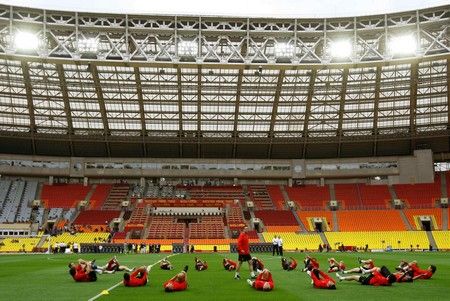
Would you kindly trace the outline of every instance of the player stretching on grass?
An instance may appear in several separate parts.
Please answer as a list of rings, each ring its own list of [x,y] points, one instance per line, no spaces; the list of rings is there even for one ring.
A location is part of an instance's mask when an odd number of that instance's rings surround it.
[[[202,261],[202,260],[197,258],[196,256],[195,258],[195,269],[198,271],[202,271],[207,269],[208,267],[208,265],[206,261]]]
[[[187,281],[187,274],[188,266],[184,266],[186,267],[179,273],[173,277],[163,284],[163,286],[166,292],[170,292],[186,290],[187,286],[188,286]]]
[[[368,272],[360,276],[356,275],[346,276],[344,277],[337,273],[336,274],[340,281],[359,281],[362,285],[385,286],[390,286],[394,282],[396,282],[396,278],[394,274],[390,274],[386,267],[383,266],[381,269],[377,268],[372,272]],[[383,274],[381,270],[387,271]],[[389,273],[388,275],[385,274]]]
[[[429,279],[432,277],[436,270],[436,266],[435,265],[431,265],[425,270],[421,270],[417,264],[417,261],[412,261],[414,262],[409,263],[409,267],[410,267],[413,273],[413,278],[414,280],[419,279]]]
[[[160,268],[164,270],[172,270],[173,268],[172,264],[170,262],[167,258],[167,257],[163,259],[162,259],[160,263]]]
[[[115,256],[110,260],[109,260],[107,264],[101,267],[99,267],[104,273],[108,273],[111,274],[116,272],[117,271],[125,271],[130,272],[134,270],[126,266],[120,264],[117,260],[116,256]]]
[[[274,284],[273,280],[272,275],[268,269],[264,269],[258,276],[255,280],[247,279],[248,284],[254,288],[258,290],[269,291],[273,289],[274,288]]]
[[[97,280],[96,272],[97,268],[94,263],[94,261],[86,261],[82,259],[78,259],[78,263],[69,263],[68,267],[70,268],[69,273],[73,278],[76,282],[93,282]],[[97,271],[101,272],[101,269]]]
[[[335,280],[325,273],[324,272],[317,269],[312,269],[311,271],[307,271],[307,274],[311,277],[313,286],[316,288],[327,289],[336,289],[336,284]]]
[[[328,260],[329,266],[328,273],[332,272],[336,272],[343,271],[346,269],[344,262],[342,261],[337,262],[334,258],[329,258]]]
[[[358,257],[358,261],[361,265],[361,266],[348,270],[342,272],[343,274],[354,273],[363,273],[363,271],[372,269],[375,267],[374,262],[372,259],[363,260],[359,258]]]
[[[249,245],[249,238],[247,234],[245,233],[248,231],[248,227],[245,227],[240,234],[237,241],[238,261],[238,263],[234,279],[240,279],[240,269],[242,265],[242,264],[245,260],[248,264],[251,277],[254,278],[255,274],[252,268],[252,258],[250,254]]]
[[[283,257],[281,260],[281,264],[283,269],[289,271],[294,270],[297,266],[297,261],[292,257],[290,257],[291,260],[286,259],[288,258]]]
[[[316,258],[311,257],[308,255],[307,255],[304,260],[304,262],[305,266],[303,270],[304,272],[308,270],[317,269],[319,269],[319,263]]]
[[[123,282],[124,286],[131,287],[143,286],[147,284],[148,280],[148,272],[150,271],[151,267],[151,266],[146,267],[142,265],[142,267],[135,269],[131,274],[127,273],[126,272],[123,276],[124,278]]]
[[[253,271],[257,273],[261,273],[264,268],[264,264],[260,259],[256,257],[252,257],[252,265]]]
[[[224,258],[222,263],[223,263],[224,268],[229,271],[236,270],[237,264],[237,263],[227,258]]]

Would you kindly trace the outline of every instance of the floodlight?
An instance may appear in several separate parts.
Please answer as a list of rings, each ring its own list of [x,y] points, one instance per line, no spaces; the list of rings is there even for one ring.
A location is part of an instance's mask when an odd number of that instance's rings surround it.
[[[417,47],[417,41],[413,34],[409,34],[407,35],[397,36],[393,37],[390,39],[389,48],[391,54],[396,55],[405,55],[412,54],[416,53]]]
[[[332,57],[337,58],[347,58],[351,56],[352,52],[352,43],[348,40],[336,40],[338,41],[334,41],[330,42],[329,47],[329,52]]]
[[[95,53],[98,51],[99,43],[99,42],[97,38],[87,38],[85,39],[80,39],[78,43],[78,48],[79,52],[84,53]]]
[[[193,57],[197,56],[198,48],[198,46],[196,42],[192,41],[180,41],[178,45],[178,55],[181,56],[189,56]]]
[[[279,58],[288,58],[293,57],[294,51],[294,46],[288,43],[276,43],[275,46],[275,56]]]
[[[20,31],[15,35],[14,40],[15,48],[18,50],[35,50],[37,49],[39,45],[39,41],[37,35],[33,33],[25,31]]]

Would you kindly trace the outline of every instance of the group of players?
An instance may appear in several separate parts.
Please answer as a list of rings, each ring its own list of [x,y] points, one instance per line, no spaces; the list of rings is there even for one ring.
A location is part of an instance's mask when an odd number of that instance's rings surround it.
[[[358,258],[360,266],[347,270],[344,262],[338,261],[333,258],[328,259],[329,266],[327,274],[320,270],[318,261],[314,257],[307,256],[304,260],[305,267],[301,270],[308,274],[314,287],[325,289],[336,289],[336,282],[328,273],[335,272],[339,281],[357,281],[364,285],[383,286],[388,286],[395,282],[411,282],[418,279],[430,279],[437,269],[433,264],[425,270],[421,270],[415,261],[411,262],[401,261],[394,274],[385,266],[377,267],[372,259],[363,260]],[[96,281],[96,273],[114,273],[118,271],[126,271],[123,282],[124,286],[139,286],[146,285],[148,274],[153,266],[141,267],[132,269],[119,263],[115,256],[104,266],[97,266],[94,261],[86,261],[81,259],[76,263],[69,263],[69,272],[75,281],[83,282]],[[222,263],[224,268],[228,271],[235,271],[235,279],[240,280],[240,268],[245,261],[249,264],[250,277],[247,281],[249,285],[258,290],[269,291],[275,287],[272,275],[261,260],[250,255],[249,240],[245,229],[241,233],[237,241],[238,263],[224,257]],[[188,265],[183,270],[163,284],[163,288],[168,292],[185,290],[187,286],[187,275]],[[281,267],[287,271],[295,270],[298,262],[292,257],[288,258],[281,257]],[[208,270],[208,263],[196,257],[195,262],[195,270],[200,271]],[[173,266],[166,258],[160,261],[160,268],[166,270],[172,270]],[[357,273],[361,275],[348,275]]]

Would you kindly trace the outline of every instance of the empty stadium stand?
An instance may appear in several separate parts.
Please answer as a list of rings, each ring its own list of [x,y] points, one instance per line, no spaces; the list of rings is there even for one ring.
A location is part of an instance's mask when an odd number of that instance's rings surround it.
[[[288,210],[259,210],[255,211],[255,217],[263,221],[264,225],[269,232],[295,232],[299,230],[299,226],[292,212]]]
[[[248,191],[250,199],[253,201],[254,207],[257,210],[268,210],[275,209],[274,205],[267,190],[265,185],[249,185],[248,187]]]
[[[267,184],[266,189],[273,203],[278,210],[282,210],[287,208],[286,205],[281,188],[279,185],[268,185]]]
[[[413,229],[418,230],[423,230],[423,226],[420,220],[419,216],[429,216],[431,219],[431,226],[433,230],[442,230],[442,208],[429,208],[427,209],[404,209],[405,214],[407,217],[409,222]]]
[[[435,182],[427,184],[397,184],[393,186],[399,199],[403,200],[408,208],[430,208],[435,207],[435,202],[441,198],[440,177],[435,175]]]
[[[318,218],[325,222],[325,225],[322,225],[322,230],[325,231],[331,231],[333,228],[333,223],[332,212],[328,211],[297,211],[297,215],[298,215],[302,222],[309,231],[316,231],[316,227],[313,221],[314,218]]]
[[[93,193],[89,200],[89,207],[92,209],[101,209],[104,203],[107,199],[109,195],[112,188],[112,184],[97,184]]]
[[[178,223],[176,217],[166,216],[152,216],[151,221],[148,226],[148,233],[147,238],[150,239],[162,238],[165,239],[183,239],[184,237],[185,223]]]
[[[304,210],[321,210],[326,209],[327,203],[330,199],[330,194],[329,187],[325,186],[303,185],[305,186],[285,187],[287,193],[290,199],[291,200],[296,202],[298,206]]]
[[[114,184],[111,188],[109,192],[108,197],[101,207],[104,210],[120,210],[122,202],[127,200],[128,194],[129,194],[130,186],[129,184]]]
[[[274,235],[279,236],[283,239],[283,249],[286,250],[293,251],[297,250],[301,251],[306,250],[317,250],[319,245],[323,243],[319,235],[314,233],[303,234],[299,234],[291,232],[264,232],[263,235],[265,242],[271,242],[274,236]]]
[[[81,184],[56,184],[52,185],[44,184],[42,188],[41,196],[40,197],[44,204],[46,208],[67,208],[67,209],[75,207],[81,201],[85,200],[86,197],[92,186],[84,186]]]
[[[352,210],[350,211],[337,211],[337,214],[339,222],[339,229],[344,232],[347,231],[406,231],[407,229],[398,211],[394,210]]]
[[[107,225],[115,218],[119,217],[121,212],[116,210],[88,210],[84,211],[81,211],[79,215],[77,217],[73,222],[74,225],[82,225],[84,226],[89,225],[93,226],[98,225]]]
[[[355,231],[353,232],[326,232],[325,235],[331,247],[336,250],[339,245],[349,246],[353,246],[364,249],[367,243],[369,249],[384,249],[390,246],[394,249],[429,249],[429,241],[425,232],[423,231],[379,231],[369,232]]]
[[[445,249],[449,250],[450,248],[450,231],[432,231],[432,234],[439,249]]]
[[[189,238],[203,238],[208,239],[225,238],[225,233],[224,229],[225,225],[224,225],[222,216],[205,216],[198,218],[198,222],[189,223]]]

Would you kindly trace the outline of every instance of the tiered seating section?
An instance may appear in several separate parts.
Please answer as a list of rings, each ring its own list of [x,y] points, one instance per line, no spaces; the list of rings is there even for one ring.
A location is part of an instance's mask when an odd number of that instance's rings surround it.
[[[120,210],[122,202],[127,200],[128,194],[130,189],[130,185],[128,184],[114,184],[110,190],[107,200],[103,203],[102,208],[104,210]]]
[[[349,231],[406,231],[407,229],[398,211],[394,210],[352,210],[350,211],[337,211],[337,213],[339,224],[339,230],[344,232]]]
[[[330,192],[328,186],[324,186],[304,185],[306,186],[285,187],[287,194],[288,192],[289,199],[297,203],[298,206],[303,210],[322,210],[327,207],[327,203],[330,199]]]
[[[278,210],[282,210],[287,208],[285,202],[283,194],[279,185],[267,185],[266,188],[269,195],[273,203]]]
[[[93,226],[100,225],[104,226],[109,224],[113,219],[119,217],[120,215],[120,211],[106,210],[88,210],[80,212],[80,213],[74,221],[73,224],[76,225],[88,226],[87,225]]]
[[[107,199],[112,188],[112,184],[97,184],[93,193],[89,201],[91,210],[92,209],[101,209],[104,203]]]
[[[245,196],[243,191],[242,186],[182,186],[183,189],[186,190],[191,199],[202,200],[222,200],[227,201],[238,200],[243,201],[245,200]]]
[[[184,238],[184,234],[185,224],[176,222],[176,218],[168,216],[152,216],[151,221],[148,227],[148,234],[147,238],[152,239],[162,238],[165,239],[180,239]]]
[[[405,209],[404,212],[407,217],[409,222],[413,229],[418,230],[422,230],[422,227],[419,216],[430,216],[434,231],[435,230],[441,230],[442,228],[442,209],[440,208],[429,208],[427,209]]]
[[[274,205],[267,190],[265,185],[249,185],[248,188],[249,195],[254,204],[254,208],[258,210],[269,210],[274,209]]]
[[[103,233],[99,232],[95,232],[81,233],[71,234],[66,232],[54,237],[52,237],[51,240],[52,245],[53,245],[57,243],[64,243],[72,245],[75,243],[81,244],[82,243],[103,242],[107,242],[110,233],[106,232]]]
[[[231,231],[232,230],[240,230],[245,227],[246,224],[244,219],[243,216],[241,208],[238,204],[234,204],[234,203],[230,205],[228,213],[228,221],[227,223]]]
[[[387,185],[373,185],[357,184],[362,205],[366,209],[385,209],[390,208],[391,196]]]
[[[264,232],[263,235],[265,242],[272,242],[273,236],[280,236],[283,240],[283,250],[296,250],[300,251],[307,250],[317,250],[319,245],[323,243],[319,235],[320,234],[298,234],[291,232]]]
[[[266,227],[267,231],[272,232],[295,232],[299,230],[299,225],[292,212],[287,210],[259,210],[255,212],[255,217],[261,219]]]
[[[406,202],[407,207],[412,208],[431,208],[435,206],[435,202],[441,198],[440,177],[436,175],[434,183],[426,184],[400,184],[394,185],[395,190],[398,198]]]
[[[189,238],[203,238],[210,239],[225,238],[224,226],[223,220],[221,216],[204,216],[200,217],[198,223],[189,223]]]
[[[309,231],[315,231],[315,226],[313,222],[314,217],[315,218],[319,218],[323,220],[321,221],[324,221],[326,225],[326,230],[324,227],[323,230],[330,231],[333,229],[333,222],[332,213],[329,211],[297,211],[297,214],[300,218],[302,222]]]
[[[450,249],[450,231],[433,231],[432,233],[438,248],[441,249]]]
[[[41,237],[34,237],[32,238],[7,238],[0,241],[3,245],[0,244],[0,252],[32,252],[35,247],[37,246],[41,239]]]
[[[79,201],[85,200],[86,197],[92,186],[84,186],[81,184],[56,184],[52,185],[44,184],[42,188],[41,199],[44,203],[46,208],[70,208],[75,207]]]
[[[429,243],[426,233],[422,231],[375,231],[371,232],[326,232],[325,234],[329,243],[332,248],[336,248],[340,245],[349,246],[353,246],[359,248],[364,248],[367,243],[369,249],[384,249],[390,246],[393,248],[410,249],[412,244],[413,249],[419,248],[420,249],[428,249]]]

